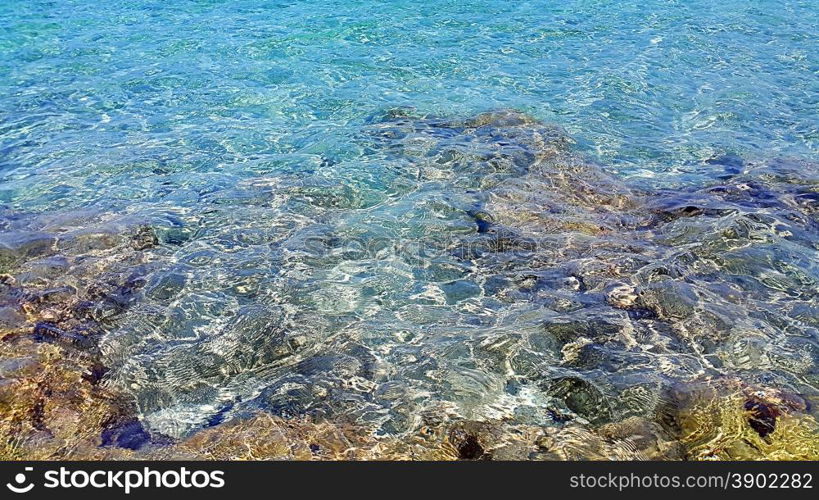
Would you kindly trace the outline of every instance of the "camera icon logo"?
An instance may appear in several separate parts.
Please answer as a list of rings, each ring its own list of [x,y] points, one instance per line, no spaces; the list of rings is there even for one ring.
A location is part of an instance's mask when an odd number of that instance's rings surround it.
[[[32,490],[35,486],[33,483],[23,484],[27,482],[27,476],[23,473],[19,473],[15,475],[14,480],[16,484],[8,483],[6,485],[8,489],[15,493],[21,494],[26,493]],[[24,471],[29,472],[33,471],[33,467],[25,467]]]

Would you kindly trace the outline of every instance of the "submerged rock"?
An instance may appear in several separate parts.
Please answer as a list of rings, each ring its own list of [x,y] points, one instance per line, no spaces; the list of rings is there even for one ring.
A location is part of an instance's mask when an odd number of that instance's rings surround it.
[[[149,226],[141,226],[131,238],[130,245],[136,250],[143,250],[155,247],[159,244],[159,239],[154,229]]]
[[[611,420],[612,414],[607,398],[590,382],[574,377],[565,377],[548,381],[545,385],[546,394],[562,403],[569,410],[592,424],[598,424],[605,423]]]
[[[27,221],[32,225],[53,229],[56,233],[5,233],[1,244],[6,250],[4,263],[13,275],[4,276],[0,290],[0,362],[5,367],[0,382],[0,457],[7,459],[101,459],[121,456],[118,449],[103,450],[98,447],[107,441],[104,431],[134,417],[135,408],[122,395],[100,385],[107,369],[100,363],[99,340],[106,330],[106,324],[133,304],[142,282],[135,274],[141,262],[111,230],[96,228],[75,229],[75,218],[44,217]],[[114,252],[114,259],[107,258],[106,252]]]
[[[165,459],[248,460],[363,460],[380,458],[380,443],[368,433],[367,429],[349,425],[335,425],[331,423],[297,419],[285,420],[261,414],[245,420],[238,420],[202,431],[172,447],[154,451],[153,456]],[[386,458],[400,458],[391,456]]]
[[[100,436],[104,428],[121,419],[133,411],[124,400],[118,399],[114,393],[87,380],[85,375],[93,369],[93,359],[83,355],[71,354],[62,347],[51,344],[35,343],[28,339],[18,339],[11,341],[0,341],[0,358],[7,367],[10,360],[15,360],[15,367],[3,372],[0,388],[0,456],[5,460],[102,459],[112,456],[98,448],[102,443]]]
[[[819,456],[819,425],[813,416],[807,412],[806,402],[796,394],[770,388],[747,385],[737,379],[726,378],[678,385],[671,390],[663,415],[663,423],[685,448],[688,459],[753,460],[764,459],[773,460],[816,460]]]
[[[5,231],[0,234],[0,272],[7,272],[16,264],[26,259],[45,256],[54,253],[57,238],[50,234],[37,232],[19,231]]]

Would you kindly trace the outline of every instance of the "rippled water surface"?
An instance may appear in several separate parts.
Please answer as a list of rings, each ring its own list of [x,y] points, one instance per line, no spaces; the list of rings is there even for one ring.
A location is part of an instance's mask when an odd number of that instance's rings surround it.
[[[27,2],[0,2],[0,272],[4,273],[0,318],[9,345],[52,344],[91,363],[94,383],[130,401],[134,420],[125,427],[106,423],[101,442],[135,449],[172,443],[218,429],[236,433],[261,416],[351,426],[359,437],[423,443],[395,455],[422,459],[426,441],[446,440],[460,458],[786,458],[819,456],[815,416],[819,395],[819,98],[818,5],[814,2],[535,1],[523,2],[195,1]],[[9,376],[19,365],[4,360],[0,375]]]

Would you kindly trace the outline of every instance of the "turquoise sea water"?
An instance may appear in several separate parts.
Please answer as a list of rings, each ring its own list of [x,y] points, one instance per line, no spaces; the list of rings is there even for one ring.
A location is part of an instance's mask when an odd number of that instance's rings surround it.
[[[36,232],[57,238],[49,251],[14,256],[18,281],[42,288],[68,284],[81,296],[105,272],[141,283],[128,300],[98,314],[107,384],[133,396],[148,432],[175,437],[258,410],[285,416],[314,415],[372,423],[381,435],[414,431],[424,410],[478,420],[496,418],[552,426],[574,415],[584,423],[621,418],[619,402],[598,416],[576,400],[608,399],[628,388],[650,387],[635,405],[646,405],[670,383],[708,375],[740,377],[806,395],[816,391],[817,362],[815,189],[819,151],[819,5],[811,1],[329,1],[5,1],[0,2],[0,200],[7,248]],[[548,249],[505,257],[455,251],[452,247],[484,233],[483,218],[528,237],[554,236]],[[689,226],[644,226],[628,218],[646,212],[599,194],[612,181],[649,198],[645,205],[660,214],[676,213],[678,201],[712,218]],[[748,179],[735,182],[771,202],[717,201],[689,193],[751,171],[787,186],[767,196]],[[645,300],[648,319],[610,298],[614,286],[653,287],[649,270],[665,266],[672,296]],[[559,169],[518,169],[517,158],[533,163],[557,135],[571,143],[562,159],[598,165],[589,177]],[[117,254],[117,239],[148,226],[159,241],[136,257]],[[548,189],[572,190],[588,180],[595,197],[556,201]],[[461,121],[499,108],[524,113],[488,120],[485,127]],[[626,267],[620,275],[595,281],[594,262]],[[531,216],[567,207],[554,225],[531,226]],[[421,257],[394,251],[395,243],[433,247]],[[691,306],[682,314],[669,313],[664,301]],[[54,271],[43,260],[60,258],[70,270]],[[736,223],[746,231],[734,245],[728,232]],[[578,224],[605,228],[606,236],[577,230]],[[598,346],[576,360],[566,352]]]
[[[427,114],[464,115],[496,108],[515,108],[561,125],[611,168],[631,174],[661,177],[669,172],[704,175],[702,161],[716,152],[732,151],[750,158],[816,154],[819,115],[816,38],[819,13],[814,2],[544,2],[261,2],[173,2],[111,1],[103,9],[91,2],[5,2],[1,5],[0,82],[2,92],[4,201],[40,209],[55,201],[44,192],[62,185],[63,203],[86,203],[98,197],[150,199],[156,179],[139,168],[143,162],[171,162],[181,171],[209,172],[235,179],[295,163],[290,154],[308,163],[317,155],[351,155],[349,137],[361,121],[387,107],[412,106]],[[126,188],[118,181],[132,173],[142,181]]]

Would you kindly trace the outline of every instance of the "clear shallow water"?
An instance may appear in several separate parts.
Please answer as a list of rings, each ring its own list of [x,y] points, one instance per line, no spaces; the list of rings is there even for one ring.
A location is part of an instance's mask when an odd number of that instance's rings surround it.
[[[4,2],[0,8],[0,192],[9,256],[4,264],[23,285],[39,290],[70,284],[76,300],[97,301],[91,317],[101,325],[100,347],[109,385],[135,398],[141,419],[151,432],[176,437],[259,410],[287,417],[310,415],[367,424],[379,435],[415,433],[429,416],[553,426],[574,420],[590,425],[661,412],[670,385],[706,377],[736,377],[745,382],[815,398],[817,350],[815,209],[819,71],[815,50],[819,9],[809,2],[721,2],[521,2],[439,3],[419,2],[250,2],[111,2],[104,8],[85,2]],[[159,243],[133,247],[128,238],[149,226]],[[469,122],[470,117],[495,109],[518,109],[535,119],[507,112]],[[20,247],[35,230],[48,244]]]
[[[59,195],[78,201],[157,198],[158,181],[145,167],[170,164],[175,172],[215,173],[228,180],[313,162],[318,155],[355,157],[348,137],[365,117],[394,106],[412,106],[424,113],[463,116],[497,108],[515,108],[560,124],[611,168],[646,175],[673,172],[703,173],[702,161],[716,152],[732,151],[750,158],[816,154],[819,114],[816,43],[817,9],[812,2],[621,2],[376,2],[175,2],[107,2],[105,10],[89,2],[6,2],[0,8],[0,87],[2,91],[4,200],[42,209]]]

